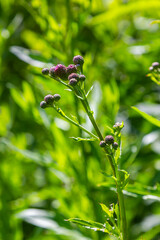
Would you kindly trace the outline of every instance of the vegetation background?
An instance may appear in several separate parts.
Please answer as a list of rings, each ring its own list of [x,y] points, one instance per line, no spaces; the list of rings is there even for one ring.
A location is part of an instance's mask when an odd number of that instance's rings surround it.
[[[1,81],[0,92],[1,97],[0,106],[0,234],[0,240],[92,240],[113,239],[105,234],[96,232],[71,224],[63,219],[74,217],[104,222],[105,218],[99,203],[103,203],[108,206],[117,200],[112,181],[104,178],[100,171],[105,169],[110,174],[110,169],[103,153],[99,148],[97,142],[75,142],[70,137],[80,135],[79,129],[66,123],[51,109],[43,110],[38,106],[46,94],[57,93],[61,95],[60,105],[66,114],[78,117],[86,128],[91,129],[91,126],[81,106],[70,92],[66,91],[64,87],[49,78],[42,76],[41,71],[42,67],[49,67],[59,63],[70,64],[74,55],[80,54],[85,58],[84,73],[87,77],[86,88],[94,87],[89,99],[95,114],[97,122],[105,137],[108,132],[107,125],[111,127],[117,121],[124,121],[125,127],[122,132],[123,148],[121,160],[121,167],[130,173],[130,183],[125,196],[129,234],[129,239],[160,240],[160,191],[157,186],[160,179],[160,133],[158,128],[145,120],[130,107],[135,106],[156,118],[160,117],[160,88],[147,77],[148,69],[152,62],[159,61],[160,51],[160,24],[150,24],[153,20],[160,19],[160,0],[154,0],[62,0],[4,0],[0,0],[0,77]],[[100,184],[105,181],[103,188]]]

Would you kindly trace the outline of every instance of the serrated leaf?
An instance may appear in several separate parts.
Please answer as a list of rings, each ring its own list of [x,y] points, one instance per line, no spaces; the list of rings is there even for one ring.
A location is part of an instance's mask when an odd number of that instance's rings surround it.
[[[98,139],[94,138],[88,138],[74,137],[69,137],[71,138],[77,142],[84,141],[96,141]]]
[[[132,109],[136,111],[138,113],[145,119],[151,123],[158,127],[160,127],[160,121],[157,119],[153,117],[142,111],[141,111],[137,108],[133,106]]]
[[[116,216],[117,215],[115,211],[115,206],[113,203],[112,206],[110,209],[104,204],[100,204],[102,208],[102,209],[107,215],[108,220],[112,223],[112,226],[114,226],[114,229],[117,234],[119,234],[119,231],[114,218],[114,212]],[[110,223],[108,222],[107,222],[108,224]]]

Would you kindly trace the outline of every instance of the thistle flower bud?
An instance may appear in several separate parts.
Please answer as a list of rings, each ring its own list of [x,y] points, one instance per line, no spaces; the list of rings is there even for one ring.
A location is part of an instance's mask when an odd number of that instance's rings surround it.
[[[85,75],[79,75],[79,80],[81,81],[85,81],[86,78]]]
[[[54,66],[50,68],[49,71],[50,76],[54,78],[55,76],[56,78],[55,71],[55,66]]]
[[[61,64],[58,64],[54,69],[54,71],[55,75],[62,79],[63,80],[67,80],[67,71],[65,66]]]
[[[55,101],[59,101],[61,97],[59,94],[54,94],[53,98],[54,98]]]
[[[155,69],[152,67],[153,66],[149,67],[149,71],[153,71]]]
[[[49,105],[53,103],[54,99],[53,95],[49,95],[51,94],[47,95],[44,97],[44,101],[48,104],[49,104]]]
[[[114,143],[114,137],[111,135],[107,135],[105,138],[105,142],[106,144],[110,144]]]
[[[113,124],[113,128],[115,131],[119,131],[124,127],[123,123],[121,123],[117,122],[117,124],[116,122],[114,126]]]
[[[116,142],[115,141],[112,145],[112,146],[116,151],[118,148],[118,143]]]
[[[79,79],[79,75],[76,73],[72,73],[68,76],[68,80],[69,80],[73,78],[75,78],[78,82]]]
[[[81,67],[84,63],[84,60],[82,56],[78,55],[76,56],[74,56],[73,61],[75,65],[78,64],[80,64]]]
[[[106,146],[106,145],[105,141],[101,141],[99,145],[101,146],[99,147],[103,147],[102,148]]]
[[[45,109],[47,107],[47,103],[45,101],[41,101],[40,106],[41,108]]]
[[[74,64],[70,64],[67,68],[66,71],[67,69],[67,74],[70,75],[72,73],[76,73],[77,72],[77,68]]]
[[[156,69],[160,67],[160,66],[159,62],[153,62],[152,65],[153,68]]]
[[[70,79],[69,84],[71,86],[76,86],[78,82],[75,78],[71,78],[73,79]]]
[[[42,74],[44,75],[48,75],[49,73],[49,69],[48,68],[44,68],[43,70],[42,68]]]

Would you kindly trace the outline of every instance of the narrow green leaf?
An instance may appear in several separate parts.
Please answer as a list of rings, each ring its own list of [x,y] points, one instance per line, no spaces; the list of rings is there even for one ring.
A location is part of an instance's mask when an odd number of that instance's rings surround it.
[[[113,212],[104,204],[100,204],[102,208],[102,210],[106,213],[109,218],[111,218],[113,214]]]
[[[69,137],[71,138],[77,142],[84,141],[96,141],[98,139],[94,138],[88,138],[74,137]]]
[[[69,219],[68,220],[68,221],[78,224],[86,228],[91,229],[95,231],[100,231],[108,233],[110,232],[104,227],[106,226],[101,223],[96,222],[92,221],[88,220],[90,221],[83,220],[78,218],[71,218]]]
[[[110,178],[114,180],[116,183],[117,180],[114,176],[110,175],[108,175],[105,171],[101,171],[101,172],[105,177]]]
[[[132,109],[136,111],[138,113],[145,119],[151,123],[157,126],[158,127],[160,127],[160,121],[157,119],[153,117],[142,111],[141,111],[137,108],[133,106]]]
[[[151,24],[155,24],[160,23],[160,20],[155,20],[151,22]]]

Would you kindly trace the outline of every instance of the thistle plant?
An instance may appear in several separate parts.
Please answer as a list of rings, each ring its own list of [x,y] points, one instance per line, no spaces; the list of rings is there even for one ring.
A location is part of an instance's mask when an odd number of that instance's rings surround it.
[[[117,204],[112,204],[110,208],[105,205],[106,204],[101,204],[102,209],[105,213],[107,215],[107,219],[105,223],[102,223],[74,218],[68,219],[68,221],[79,224],[83,226],[97,231],[101,231],[113,236],[117,239],[127,240],[127,225],[123,190],[127,183],[128,183],[129,175],[125,170],[120,169],[121,140],[121,131],[123,127],[123,123],[116,123],[110,130],[110,135],[104,136],[101,132],[94,117],[94,114],[91,108],[87,98],[90,91],[86,94],[85,85],[86,78],[83,72],[83,68],[84,60],[82,56],[78,55],[73,58],[73,64],[71,64],[67,67],[61,64],[51,67],[50,69],[46,68],[42,70],[42,74],[47,75],[52,78],[59,83],[62,84],[72,91],[75,96],[82,104],[86,113],[92,124],[94,129],[94,133],[88,130],[84,127],[78,122],[67,116],[64,112],[59,106],[60,99],[60,95],[56,93],[53,95],[50,94],[44,97],[44,100],[40,104],[40,108],[52,108],[63,118],[70,123],[76,126],[88,134],[91,138],[84,138],[80,137],[75,139],[89,141],[97,141],[97,147],[100,147],[103,151],[111,167],[112,171],[112,175],[111,177],[115,183],[116,190],[117,194]],[[104,171],[101,172],[106,178],[109,175]]]

